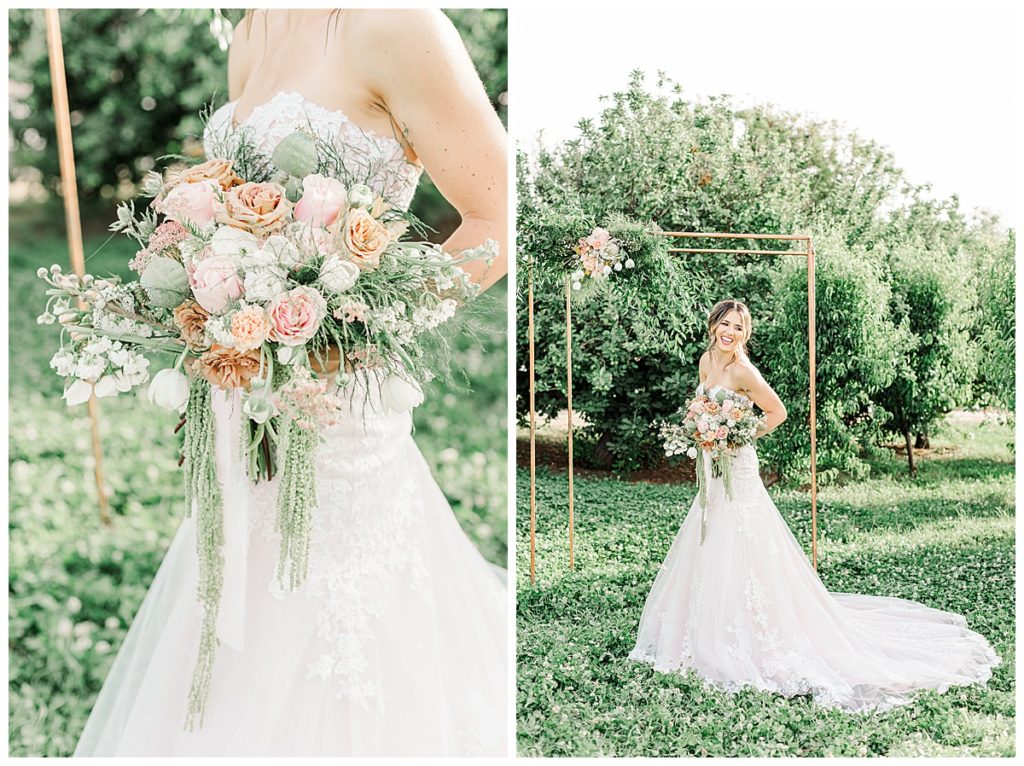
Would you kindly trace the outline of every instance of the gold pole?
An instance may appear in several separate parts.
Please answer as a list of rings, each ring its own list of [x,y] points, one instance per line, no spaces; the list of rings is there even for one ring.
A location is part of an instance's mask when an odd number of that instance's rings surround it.
[[[46,24],[51,79],[68,243],[72,268],[80,278],[85,275],[84,254],[77,190],[69,106],[58,8],[44,9]],[[98,404],[94,394],[88,401],[88,412],[90,418],[95,477],[101,520],[106,526],[111,523],[104,479],[102,447],[100,435]],[[79,306],[84,308],[84,304],[80,299]]]
[[[572,368],[571,299],[571,292],[570,277],[566,275],[565,285],[566,291],[566,359],[567,393],[568,430],[567,437],[568,459],[569,545],[569,568],[574,570],[574,467],[573,442]]]
[[[800,256],[807,256],[807,252],[778,250],[724,249],[689,248],[668,248],[668,252],[673,253],[714,254],[756,255]]]
[[[808,318],[810,405],[811,465],[811,510],[812,532],[812,566],[817,571],[817,542],[816,483],[816,356],[815,352],[816,340],[816,332],[815,309],[816,305],[815,286],[815,259],[812,241],[809,237],[807,241],[808,261]]]
[[[772,240],[785,241],[802,241],[806,242],[809,238],[805,235],[786,235],[764,234],[736,233],[722,233],[676,232],[663,231],[657,233],[662,236],[677,237],[723,239]]]
[[[535,399],[535,344],[534,321],[533,271],[531,262],[529,269],[528,284],[528,333],[529,355],[529,395],[530,417],[530,584],[535,584],[536,530],[536,422]]]

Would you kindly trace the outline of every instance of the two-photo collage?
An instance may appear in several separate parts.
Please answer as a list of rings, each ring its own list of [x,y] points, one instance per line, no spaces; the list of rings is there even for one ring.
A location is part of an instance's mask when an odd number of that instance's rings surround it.
[[[7,235],[8,757],[711,758],[1012,757],[1016,756],[1016,262],[1020,12],[1004,2],[735,2],[574,6],[510,1],[501,7],[211,8],[160,6],[8,7]]]

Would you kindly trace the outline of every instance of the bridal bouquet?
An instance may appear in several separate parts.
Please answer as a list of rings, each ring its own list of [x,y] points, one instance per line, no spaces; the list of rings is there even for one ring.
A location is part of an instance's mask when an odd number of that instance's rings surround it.
[[[661,424],[660,431],[666,455],[670,457],[684,454],[689,458],[702,461],[709,458],[712,477],[722,477],[727,497],[732,498],[731,463],[732,457],[739,448],[753,444],[758,427],[764,424],[763,416],[756,415],[746,399],[735,397],[723,388],[713,395],[699,394],[676,413],[681,422],[669,422]],[[707,489],[703,469],[699,465],[696,472],[700,504],[702,509],[701,528],[701,543],[704,539],[706,530]]]
[[[631,269],[636,265],[623,249],[620,242],[612,238],[607,230],[596,226],[588,236],[580,239],[574,248],[577,259],[577,269],[571,274],[573,290],[581,290],[583,278],[601,279],[624,268]]]
[[[47,306],[39,322],[60,322],[61,344],[50,365],[68,381],[63,398],[71,405],[140,388],[149,380],[148,399],[185,415],[183,459],[188,513],[196,512],[200,567],[199,598],[205,610],[200,655],[190,695],[188,727],[202,718],[217,640],[215,631],[223,574],[223,521],[220,483],[216,474],[211,389],[240,390],[250,478],[279,476],[277,526],[282,538],[277,577],[293,589],[307,577],[310,519],[316,504],[315,450],[321,429],[342,418],[341,389],[355,384],[358,370],[373,371],[364,380],[378,382],[383,408],[400,412],[422,402],[421,385],[434,376],[444,342],[435,331],[478,291],[460,265],[495,257],[497,245],[491,240],[456,257],[426,242],[402,240],[413,219],[362,184],[346,177],[336,153],[301,131],[283,139],[270,158],[260,158],[243,139],[230,157],[214,157],[181,171],[148,177],[142,192],[152,200],[137,214],[134,201],[123,204],[111,229],[132,237],[140,248],[129,265],[139,276],[137,281],[63,274],[58,265],[37,273],[49,285]],[[165,354],[175,362],[149,379],[152,361]]]

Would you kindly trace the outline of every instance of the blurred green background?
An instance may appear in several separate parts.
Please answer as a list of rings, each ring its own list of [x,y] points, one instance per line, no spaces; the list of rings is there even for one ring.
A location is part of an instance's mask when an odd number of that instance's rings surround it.
[[[10,755],[70,755],[112,660],[182,516],[182,484],[177,464],[176,417],[131,395],[101,402],[102,439],[113,523],[109,528],[99,522],[86,408],[68,409],[60,399],[62,384],[47,365],[58,344],[57,328],[35,324],[43,305],[43,283],[34,275],[38,266],[68,262],[61,199],[53,192],[59,182],[42,10],[14,10],[9,14],[12,154],[12,198],[9,245],[10,426],[9,695]],[[134,251],[126,237],[110,238],[106,231],[116,199],[133,194],[133,183],[163,155],[189,149],[189,135],[200,132],[199,111],[214,97],[215,106],[226,100],[226,55],[212,29],[213,12],[106,10],[61,11],[89,272],[129,275],[126,264]],[[507,566],[506,285],[504,279],[477,302],[478,311],[451,329],[458,362],[469,377],[468,390],[447,389],[436,382],[415,415],[416,439],[464,529],[492,563]],[[460,30],[498,112],[504,120],[506,97],[506,12],[459,9],[448,12]],[[457,223],[454,212],[425,178],[413,210],[442,236]]]

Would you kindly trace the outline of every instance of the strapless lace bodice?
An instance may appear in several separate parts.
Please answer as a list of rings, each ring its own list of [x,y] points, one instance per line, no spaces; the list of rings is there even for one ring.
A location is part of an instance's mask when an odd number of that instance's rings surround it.
[[[421,167],[407,160],[403,147],[395,137],[379,135],[356,125],[341,110],[331,110],[304,98],[299,92],[279,91],[272,99],[256,107],[239,125],[235,121],[236,100],[226,103],[212,114],[204,132],[204,149],[209,157],[236,146],[239,137],[244,130],[261,153],[270,156],[279,142],[296,131],[306,131],[329,141],[342,156],[343,163],[353,182],[365,183],[396,207],[409,208],[422,171]]]
[[[713,386],[709,389],[705,389],[705,384],[701,381],[697,387],[696,392],[698,395],[702,393],[709,393],[714,390],[719,389],[726,391],[734,396],[743,400],[751,404],[753,403],[750,398],[732,389],[719,385]]]

